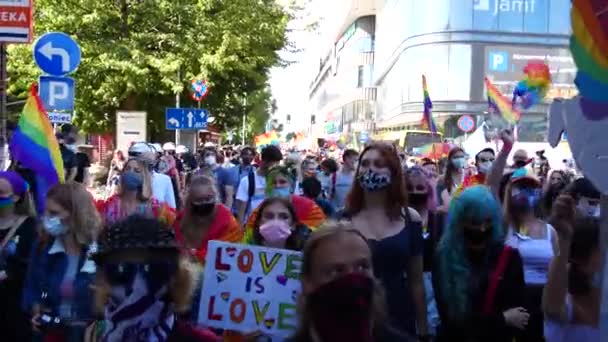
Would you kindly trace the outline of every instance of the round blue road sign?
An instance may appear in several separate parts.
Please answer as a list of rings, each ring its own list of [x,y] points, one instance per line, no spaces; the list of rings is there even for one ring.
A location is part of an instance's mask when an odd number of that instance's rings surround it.
[[[43,35],[34,43],[33,50],[33,56],[36,63],[45,73],[56,76],[61,76],[73,72],[79,66],[81,59],[81,50],[77,43],[67,34],[59,32],[51,32]]]
[[[473,117],[469,115],[463,115],[459,119],[458,118],[457,125],[459,129],[466,133],[473,131],[475,127],[475,125]]]

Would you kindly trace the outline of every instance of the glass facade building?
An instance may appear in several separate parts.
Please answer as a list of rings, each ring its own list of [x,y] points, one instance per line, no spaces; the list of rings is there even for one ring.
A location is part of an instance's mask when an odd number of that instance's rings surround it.
[[[570,0],[387,0],[377,16],[374,75],[374,81],[378,89],[376,118],[377,122],[376,130],[397,130],[416,127],[420,121],[422,113],[422,98],[421,75],[426,75],[430,96],[434,104],[434,117],[446,136],[453,137],[463,134],[456,126],[457,117],[464,114],[474,115],[480,123],[487,108],[483,79],[486,75],[510,99],[515,84],[523,77],[523,67],[531,60],[544,60],[550,67],[554,83],[546,103],[538,105],[523,113],[520,128],[520,140],[543,141],[546,127],[546,110],[550,99],[557,96],[570,97],[577,93],[573,83],[576,70],[568,49],[570,26]]]
[[[319,135],[329,139],[334,138],[357,131],[365,130],[365,122],[371,122],[374,112],[376,93],[373,76],[374,68],[375,33],[375,16],[369,15],[358,18],[348,26],[346,30],[340,34],[328,53],[320,60],[318,72],[310,85],[310,91],[309,98],[316,124],[323,128]]]

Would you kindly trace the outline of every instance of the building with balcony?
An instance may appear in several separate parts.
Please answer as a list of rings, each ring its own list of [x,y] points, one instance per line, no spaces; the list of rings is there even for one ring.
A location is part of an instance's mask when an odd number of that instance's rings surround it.
[[[553,97],[571,97],[577,93],[573,83],[576,69],[568,49],[570,28],[570,0],[385,0],[377,12],[373,84],[377,89],[376,134],[418,128],[423,112],[421,76],[426,75],[429,93],[434,105],[433,115],[441,131],[448,137],[457,137],[463,134],[458,128],[456,122],[461,115],[468,114],[474,116],[477,125],[484,120],[488,108],[484,84],[484,76],[490,78],[503,94],[511,98],[513,88],[523,76],[523,68],[531,60],[544,60],[550,67],[553,79],[553,85],[546,102],[524,112],[518,129],[520,141],[545,141],[547,107]]]
[[[361,134],[365,136],[374,129],[373,121],[375,113],[376,101],[376,88],[373,81],[376,20],[375,16],[378,0],[350,0],[344,2],[340,13],[327,13],[330,15],[339,18],[330,32],[331,36],[336,38],[320,49],[324,51],[315,67],[309,90],[309,102],[312,126],[311,132],[313,137],[334,140],[344,137],[348,140],[358,141]]]

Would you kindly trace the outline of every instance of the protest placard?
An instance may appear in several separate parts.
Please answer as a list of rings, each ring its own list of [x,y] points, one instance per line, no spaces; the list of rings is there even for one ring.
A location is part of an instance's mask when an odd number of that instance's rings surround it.
[[[206,326],[248,333],[259,331],[267,335],[281,337],[290,337],[295,331],[297,322],[296,311],[296,301],[301,289],[300,279],[302,256],[300,252],[216,241],[209,241],[199,311],[199,323]]]

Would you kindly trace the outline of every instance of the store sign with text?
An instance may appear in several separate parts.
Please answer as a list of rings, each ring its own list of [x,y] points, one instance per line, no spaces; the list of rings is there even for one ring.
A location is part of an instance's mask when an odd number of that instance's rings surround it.
[[[552,49],[546,48],[533,48],[510,46],[486,46],[485,51],[485,73],[492,81],[501,92],[504,95],[510,98],[517,83],[524,77],[523,70],[528,63],[532,61],[544,61],[550,68],[553,83],[546,99],[552,99],[557,97],[570,98],[578,94],[577,88],[574,84],[574,79],[576,75],[576,67],[569,50],[557,48]]]

